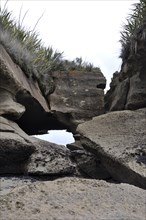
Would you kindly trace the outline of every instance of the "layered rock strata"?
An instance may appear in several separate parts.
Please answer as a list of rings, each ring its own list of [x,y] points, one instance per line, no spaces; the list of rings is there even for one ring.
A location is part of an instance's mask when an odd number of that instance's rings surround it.
[[[43,96],[38,85],[37,81],[31,78],[32,77],[28,78],[23,72],[18,65],[15,64],[2,45],[0,45],[0,115],[17,122],[18,124],[26,133],[31,134],[46,133],[50,129],[61,129],[65,127],[60,123],[58,121],[55,117],[55,115],[51,113],[47,102]]]
[[[61,121],[74,132],[78,124],[90,119],[93,117],[104,113],[104,89],[106,84],[106,80],[101,72],[89,72],[79,71],[73,70],[75,71],[62,72],[64,71],[52,73],[53,78],[55,85],[55,89],[54,93],[48,96],[48,102],[49,100],[51,110],[56,112],[56,117]]]
[[[129,110],[113,112],[93,118],[92,120],[79,125],[77,131],[82,135],[81,142],[84,148],[92,152],[96,155],[100,162],[103,167],[109,172],[112,177],[121,182],[124,182],[138,186],[146,189],[146,109],[143,109],[135,111],[129,111]]]

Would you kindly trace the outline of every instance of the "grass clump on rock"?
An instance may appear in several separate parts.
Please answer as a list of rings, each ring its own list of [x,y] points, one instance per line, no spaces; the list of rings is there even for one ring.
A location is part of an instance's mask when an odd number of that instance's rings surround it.
[[[31,77],[38,81],[40,87],[44,95],[46,95],[53,92],[54,88],[53,80],[50,74],[55,71],[67,71],[71,70],[88,71],[88,72],[93,71],[101,72],[99,67],[95,68],[91,63],[83,62],[81,58],[76,58],[75,60],[71,61],[63,59],[63,53],[55,50],[50,46],[46,48],[43,44],[41,39],[39,38],[39,34],[35,31],[35,27],[33,30],[29,30],[23,26],[23,21],[27,13],[26,12],[22,20],[17,22],[12,16],[12,13],[7,10],[7,2],[3,8],[0,5],[0,31],[1,33],[0,38],[0,42],[4,47],[7,51],[15,63],[19,65],[20,67],[29,78]]]
[[[133,7],[132,12],[127,18],[127,24],[126,22],[123,26],[123,30],[121,32],[121,37],[120,41],[122,46],[121,55],[120,57],[125,60],[128,56],[130,52],[135,53],[137,52],[137,41],[140,40],[136,38],[141,30],[142,34],[138,36],[141,36],[142,40],[146,41],[146,0],[140,0],[140,2],[138,3],[133,4]]]

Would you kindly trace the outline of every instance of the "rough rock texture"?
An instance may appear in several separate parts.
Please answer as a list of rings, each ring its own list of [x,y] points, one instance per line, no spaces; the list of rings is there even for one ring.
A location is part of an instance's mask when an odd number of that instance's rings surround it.
[[[55,117],[55,115],[50,112],[48,105],[39,88],[37,81],[31,78],[27,78],[26,76],[19,67],[19,66],[14,63],[2,45],[0,45],[0,115],[12,120],[17,120],[17,122],[22,129],[29,134],[45,133],[49,129],[59,129],[64,128],[62,124],[58,122],[58,121]]]
[[[127,184],[115,184],[107,183],[103,181],[72,178],[65,178],[53,181],[49,182],[49,181],[42,183],[34,183],[12,190],[12,192],[7,195],[2,195],[0,199],[0,206],[1,220],[8,220],[12,219],[19,220],[21,215],[21,220],[29,220],[27,219],[36,220],[41,220],[39,219],[48,220],[90,220],[110,220],[108,219],[117,220],[145,220],[145,207],[146,203],[145,196],[145,191],[143,190]]]
[[[102,114],[104,111],[104,93],[103,89],[105,88],[106,81],[102,73],[94,72],[73,71],[65,72],[61,72],[57,72],[53,73],[53,77],[55,84],[55,89],[54,93],[48,96],[48,102],[49,100],[51,110],[55,110],[57,116],[59,120],[65,123],[67,127],[71,128],[73,132],[78,124],[95,116]]]
[[[75,164],[78,176],[89,178],[100,179],[107,180],[112,179],[111,175],[109,173],[102,165],[96,155],[90,152],[85,150],[81,144],[81,142],[79,141],[74,141],[76,142],[72,144],[68,144],[67,147],[68,148],[71,150],[70,155],[70,157],[73,163]]]
[[[0,73],[1,75],[0,88],[7,90],[14,95],[19,91],[28,91],[31,95],[33,97],[37,100],[46,111],[48,111],[48,106],[43,96],[42,95],[37,83],[34,79],[28,78],[26,76],[19,67],[19,66],[14,63],[2,45],[0,45]]]
[[[3,195],[5,195],[9,193],[15,188],[26,185],[32,183],[40,181],[38,177],[38,179],[34,177],[27,176],[21,175],[15,176],[9,175],[5,176],[7,175],[2,176],[1,174],[0,179],[0,196]]]
[[[117,180],[121,182],[125,182],[139,186],[146,189],[146,109],[143,109],[135,111],[127,111],[129,110],[113,112],[100,116],[94,118],[90,121],[79,125],[77,131],[83,136],[82,143],[85,148],[95,153],[101,162],[101,166],[105,167],[108,172]]]
[[[26,168],[27,162],[31,154],[34,152],[35,148],[34,144],[33,144],[28,136],[21,130],[17,124],[13,122],[2,117],[0,117],[0,174],[6,174],[13,173],[17,174],[24,173],[26,172]]]
[[[25,107],[22,105],[18,103],[14,100],[14,95],[9,91],[5,89],[1,88],[0,89],[0,115],[7,116],[9,115],[9,118],[15,119],[19,119],[25,111]]]
[[[69,158],[70,154],[69,150],[64,146],[59,145],[47,142],[47,141],[40,140],[36,138],[34,138],[33,141],[36,147],[36,149],[35,153],[32,154],[30,158],[30,161],[27,166],[27,173],[31,175],[38,175],[57,176],[72,174],[75,172],[75,167]]]
[[[48,105],[40,90],[37,81],[28,75],[26,76],[22,71],[12,60],[4,48],[0,44],[0,196],[0,219],[3,220],[41,220],[123,220],[146,220],[146,190],[146,166],[146,108],[141,107],[146,107],[146,58],[145,43],[141,40],[137,42],[137,50],[135,54],[130,54],[128,58],[123,63],[121,73],[115,73],[111,85],[111,89],[107,94],[105,98],[107,111],[142,108],[135,111],[125,111],[110,113],[103,115],[104,111],[104,97],[105,79],[101,73],[91,72],[90,73],[78,71],[60,72],[53,73],[53,77],[55,85],[55,89],[54,93],[48,96]],[[50,129],[63,129],[63,128],[74,131],[75,143],[68,145],[68,148],[34,138],[26,134],[34,134],[45,133]],[[131,185],[120,183],[121,182],[129,183]],[[91,180],[84,178],[95,178]],[[48,88],[49,93],[52,88]],[[80,179],[74,178],[78,176]]]
[[[22,174],[29,175],[27,174],[36,175],[60,176],[62,175],[73,174],[75,170],[75,167],[71,161],[69,157],[70,156],[69,151],[65,146],[61,146],[34,138],[30,137],[21,130],[17,124],[13,122],[2,117],[0,117],[0,174]]]
[[[115,72],[113,75],[113,78],[111,83],[110,84],[110,90],[106,93],[105,98],[105,110],[108,111],[113,111],[124,110],[127,101],[127,97],[129,89],[129,83],[130,79],[128,78],[124,79],[121,83],[120,78],[120,74],[119,72]]]
[[[137,32],[135,39],[136,50],[133,53],[133,50],[129,53],[127,57],[123,61],[120,73],[115,73],[113,77],[112,81],[110,85],[110,89],[107,93],[105,97],[105,107],[107,111],[111,111],[128,109],[133,110],[140,108],[146,107],[146,40],[141,36],[145,36],[146,26],[146,22]]]

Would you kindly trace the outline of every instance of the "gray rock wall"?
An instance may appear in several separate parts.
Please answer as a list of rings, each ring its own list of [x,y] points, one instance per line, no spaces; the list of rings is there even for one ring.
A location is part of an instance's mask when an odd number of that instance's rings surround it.
[[[105,96],[105,107],[106,111],[112,111],[128,109],[133,110],[141,108],[146,107],[146,39],[142,36],[145,36],[146,27],[146,23],[137,31],[136,35],[135,40],[136,49],[131,51],[130,50],[129,56],[125,59],[123,61],[120,73],[116,72],[113,76],[113,77],[112,81],[110,85],[110,89]]]
[[[60,121],[62,117],[62,119],[67,126],[71,127],[72,131],[80,123],[90,119],[93,117],[104,113],[104,90],[106,83],[106,81],[102,73],[95,72],[73,71],[66,72],[62,71],[53,73],[53,77],[55,84],[55,89],[54,93],[48,96],[49,101],[51,110],[55,110],[57,115]],[[64,114],[64,119],[63,117]]]

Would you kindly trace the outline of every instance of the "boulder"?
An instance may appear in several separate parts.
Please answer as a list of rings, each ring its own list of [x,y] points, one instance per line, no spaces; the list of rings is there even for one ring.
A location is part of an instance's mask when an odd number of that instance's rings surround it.
[[[138,186],[146,189],[146,109],[140,109],[142,110],[133,111],[127,110],[108,113],[94,118],[92,120],[79,125],[77,130],[82,136],[81,142],[85,149],[86,149],[97,155],[101,163],[101,166],[105,168],[110,174],[113,178],[121,182],[124,182]]]
[[[75,165],[71,162],[70,157],[70,151],[64,146],[57,145],[52,143],[28,136],[15,122],[6,119],[0,116],[0,174],[19,174],[41,176],[50,176],[50,178],[54,176],[70,175],[75,172]]]
[[[35,147],[30,138],[21,130],[17,124],[13,122],[2,117],[0,117],[0,174],[22,174],[26,173],[26,169],[27,163],[31,154],[35,151]]]
[[[36,148],[35,152],[31,155],[29,162],[27,166],[27,172],[29,175],[42,176],[47,175],[45,176],[51,177],[56,176],[69,175],[73,174],[75,171],[75,164],[74,166],[70,159],[70,152],[65,146],[61,145],[54,144],[46,141],[40,140],[36,138],[33,138],[33,142],[36,147]]]
[[[101,220],[105,219],[126,220],[145,220],[145,207],[146,203],[145,198],[145,190],[126,184],[118,184],[108,183],[104,181],[100,180],[92,180],[77,178],[66,178],[68,177],[57,180],[41,182],[39,183],[32,183],[22,186],[17,187],[7,194],[0,197],[0,207],[1,219],[3,220],[7,219],[8,220],[13,219],[17,220],[24,219],[33,219],[38,220],[43,219],[43,220],[47,219],[51,220],[55,219],[60,220],[72,220],[76,219],[85,220]]]
[[[64,123],[70,130],[75,131],[77,125],[80,123],[90,119],[94,116],[100,115],[100,114],[104,113],[104,89],[106,84],[106,80],[101,72],[88,72],[73,70],[75,71],[63,71],[51,73],[53,78],[55,86],[55,90],[52,94],[48,96],[48,102],[49,100],[51,110],[56,112],[56,116],[58,120]]]

